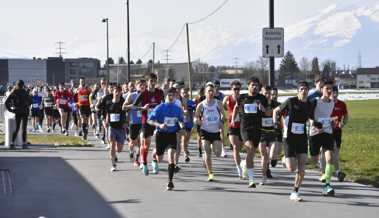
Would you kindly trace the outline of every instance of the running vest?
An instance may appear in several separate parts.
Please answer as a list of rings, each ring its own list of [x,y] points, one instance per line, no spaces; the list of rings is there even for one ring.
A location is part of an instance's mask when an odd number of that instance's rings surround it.
[[[131,109],[129,113],[130,117],[130,124],[141,124],[142,122],[142,112],[141,110]],[[140,94],[140,93],[136,91],[136,92],[131,93],[131,98],[132,102],[135,102],[138,97]]]
[[[323,132],[325,133],[332,134],[332,120],[331,115],[333,111],[335,103],[332,99],[330,102],[326,102],[321,99],[317,99],[316,104],[316,106],[314,112],[314,121],[318,122],[322,124]],[[312,126],[311,125],[310,132],[310,136],[316,135],[317,133],[316,127]]]
[[[33,95],[32,98],[32,109],[33,111],[40,110],[40,108],[42,101],[42,97],[38,95]]]
[[[220,123],[221,117],[220,110],[218,106],[218,100],[214,99],[214,104],[210,106],[207,104],[205,100],[202,102],[201,103],[203,107],[202,108],[202,122],[201,129],[205,130],[207,132],[214,133],[218,133],[220,130]]]
[[[228,127],[231,128],[240,128],[240,122],[239,113],[237,113],[234,124],[233,126],[232,121],[232,116],[234,108],[236,104],[236,102],[231,95],[227,97],[227,102],[228,120]]]
[[[54,105],[54,97],[51,95],[49,95],[43,98],[44,109],[45,108],[52,108]]]
[[[283,109],[287,110],[287,115],[285,118],[285,123],[284,128],[283,137],[287,138],[291,138],[291,136],[300,135],[307,137],[306,136],[306,123],[309,118],[311,118],[311,114],[313,110],[313,106],[310,101],[303,102],[298,99],[298,97],[293,97],[288,99],[286,99],[288,100],[281,105],[280,104],[280,108]]]
[[[78,95],[78,105],[81,106],[89,106],[90,104],[89,100],[89,96],[91,93],[89,89],[85,87],[86,88],[80,88],[77,93]]]

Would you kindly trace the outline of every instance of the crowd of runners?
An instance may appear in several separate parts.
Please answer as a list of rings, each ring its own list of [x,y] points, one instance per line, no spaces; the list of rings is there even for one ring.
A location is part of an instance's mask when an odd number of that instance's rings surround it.
[[[322,195],[333,196],[335,192],[331,183],[333,175],[343,182],[345,175],[339,168],[339,150],[341,146],[342,128],[347,124],[348,118],[346,104],[338,98],[338,89],[331,80],[319,79],[315,82],[316,88],[310,91],[309,83],[302,81],[298,82],[297,95],[289,98],[282,103],[278,102],[278,89],[260,83],[259,78],[251,77],[247,83],[247,93],[241,94],[241,83],[237,80],[231,83],[230,89],[231,95],[225,96],[219,89],[221,84],[217,81],[208,82],[200,89],[194,99],[190,98],[189,90],[183,83],[167,80],[159,89],[156,74],[149,74],[146,78],[121,85],[109,84],[105,79],[101,79],[99,84],[88,85],[82,77],[77,87],[73,81],[70,87],[61,84],[57,87],[34,87],[26,89],[22,81],[18,81],[13,89],[8,92],[5,104],[7,110],[16,113],[16,131],[12,138],[14,142],[22,119],[24,133],[26,130],[27,116],[31,113],[32,131],[61,133],[66,135],[74,134],[86,140],[90,131],[109,149],[110,168],[112,172],[117,171],[118,154],[123,150],[124,143],[128,145],[129,155],[135,167],[141,170],[142,175],[158,174],[163,163],[164,155],[167,150],[168,176],[167,190],[174,189],[173,176],[180,171],[179,159],[182,154],[186,164],[191,161],[191,156],[197,155],[203,159],[209,182],[216,180],[212,157],[226,157],[224,141],[230,143],[233,150],[233,157],[235,165],[236,179],[246,180],[248,188],[254,188],[258,185],[266,185],[273,176],[271,170],[280,162],[295,175],[293,189],[289,199],[296,201],[301,201],[299,190],[305,175],[305,169],[309,154],[320,169],[320,180],[323,184]],[[193,132],[197,138],[197,154],[190,154],[188,146]],[[258,170],[254,166],[254,158],[258,148],[261,158],[261,176],[257,179]],[[23,148],[27,148],[26,132],[23,136]],[[245,152],[245,159],[241,160],[241,152]],[[153,140],[156,146],[151,146]],[[12,142],[11,149],[15,149]]]

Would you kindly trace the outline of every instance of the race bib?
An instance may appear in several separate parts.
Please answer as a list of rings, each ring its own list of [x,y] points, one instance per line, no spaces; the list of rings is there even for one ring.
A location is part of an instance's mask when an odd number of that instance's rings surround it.
[[[207,115],[206,113],[205,116],[206,122],[211,123],[216,123],[220,122],[220,119],[218,111],[208,111]]]
[[[45,103],[45,107],[52,107],[53,104],[49,102],[47,103]]]
[[[323,130],[328,133],[332,133],[331,118],[318,118],[318,122],[322,123]]]
[[[111,113],[110,116],[110,122],[119,122],[120,120],[120,114]]]
[[[257,113],[257,104],[255,103],[251,104],[245,104],[244,107],[244,112],[248,114],[255,113]]]
[[[304,124],[300,123],[292,123],[291,133],[292,132],[294,134],[304,134]]]
[[[67,102],[67,99],[62,99],[62,97],[60,100],[60,104],[64,104],[62,105],[67,104],[68,100]]]
[[[177,122],[177,118],[175,117],[165,117],[164,122],[168,127],[173,127],[175,126]]]
[[[262,118],[262,127],[273,127],[273,119],[271,118]]]
[[[35,103],[31,105],[33,106],[31,107],[35,108],[39,108],[39,104],[37,103]]]
[[[81,97],[80,95],[80,100],[83,101],[88,101],[88,96],[84,95],[82,95]]]

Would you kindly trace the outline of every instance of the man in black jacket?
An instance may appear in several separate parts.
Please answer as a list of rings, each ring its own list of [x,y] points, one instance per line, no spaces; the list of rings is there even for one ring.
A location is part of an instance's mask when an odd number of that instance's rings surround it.
[[[12,135],[12,141],[10,146],[10,150],[15,148],[14,142],[20,128],[21,122],[22,120],[22,136],[23,144],[22,148],[27,150],[27,143],[26,139],[27,129],[27,124],[29,112],[29,109],[32,102],[31,96],[28,93],[24,88],[24,82],[21,80],[17,80],[16,83],[15,87],[12,91],[8,97],[5,102],[5,106],[7,110],[13,113],[15,113],[16,124],[16,128]]]

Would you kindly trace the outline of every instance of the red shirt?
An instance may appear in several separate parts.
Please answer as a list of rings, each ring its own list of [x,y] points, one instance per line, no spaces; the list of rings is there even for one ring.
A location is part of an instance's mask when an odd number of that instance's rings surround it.
[[[226,101],[227,105],[228,117],[228,127],[231,128],[240,128],[240,122],[238,118],[234,123],[234,126],[232,123],[232,115],[234,108],[236,104],[236,102],[233,98],[232,96],[228,96],[227,99],[227,103]],[[238,114],[237,112],[237,116],[239,116]]]
[[[89,88],[85,87],[78,89],[77,93],[78,95],[78,105],[81,106],[89,106],[90,104],[89,100],[89,96],[91,92],[91,90]]]
[[[60,91],[58,90],[55,94],[55,99],[56,103],[58,106],[60,108],[68,106],[68,103],[71,101],[72,97],[71,92],[67,91],[69,90]]]
[[[155,107],[163,102],[164,102],[164,93],[161,89],[155,88],[154,92],[150,92],[147,90],[146,90],[142,93],[139,95],[134,104],[135,105],[139,105],[140,103],[142,107],[146,105],[147,104],[149,104],[149,111],[152,111]],[[142,114],[141,121],[142,119],[142,124],[146,124],[147,122],[148,115],[148,111],[143,111]]]
[[[337,102],[336,100],[335,105],[333,111],[331,115],[331,117],[337,117],[337,121],[334,122],[334,124],[333,128],[335,129],[339,129],[340,124],[342,120],[342,118],[348,114],[347,108],[345,102],[342,101],[337,99]]]

